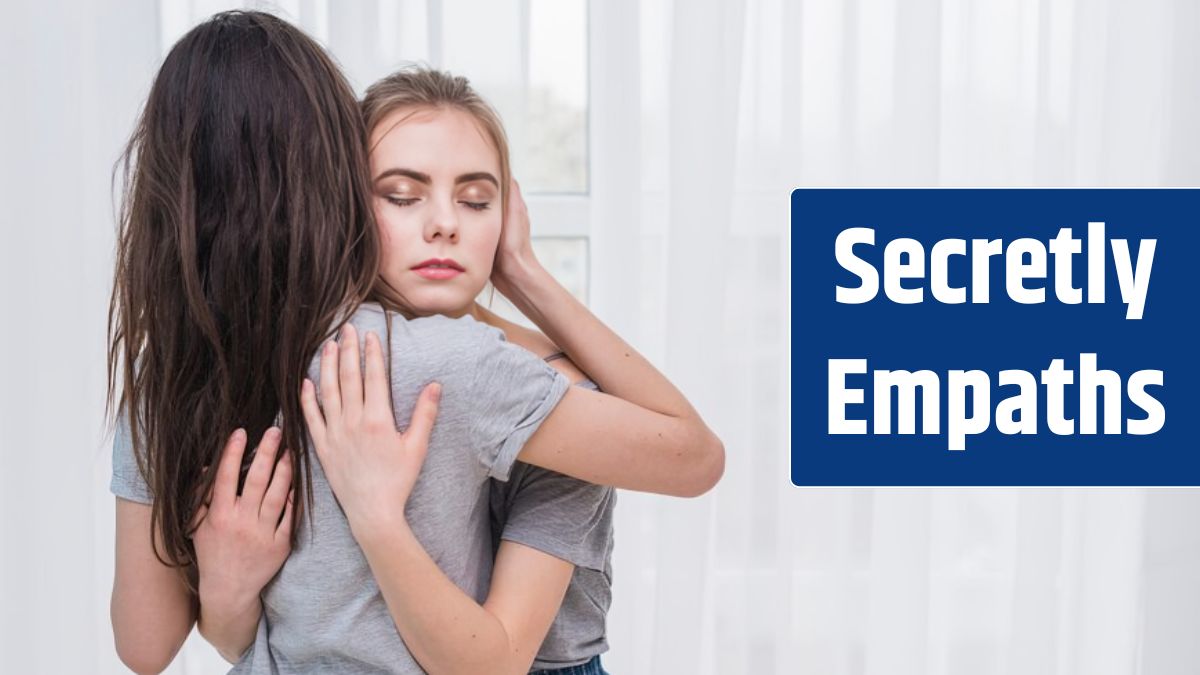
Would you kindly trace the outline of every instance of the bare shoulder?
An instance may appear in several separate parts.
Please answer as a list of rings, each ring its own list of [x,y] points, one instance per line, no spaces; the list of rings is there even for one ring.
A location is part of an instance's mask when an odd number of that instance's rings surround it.
[[[545,359],[561,352],[560,348],[551,340],[539,331],[512,324],[512,331],[505,330],[506,336],[509,341],[534,353],[540,358]],[[568,357],[564,355],[550,361],[549,364],[568,378],[569,382],[573,385],[587,378],[586,374]]]
[[[544,359],[561,352],[560,348],[549,338],[539,331],[522,326],[494,315],[488,316],[486,322],[503,331],[506,340],[533,353],[540,358]],[[567,377],[569,382],[574,385],[588,378],[586,374],[564,355],[549,362],[549,364]]]
[[[589,379],[585,373],[574,364],[569,357],[564,357],[551,361],[550,365],[567,377],[569,382],[573,385],[577,384],[584,380]]]

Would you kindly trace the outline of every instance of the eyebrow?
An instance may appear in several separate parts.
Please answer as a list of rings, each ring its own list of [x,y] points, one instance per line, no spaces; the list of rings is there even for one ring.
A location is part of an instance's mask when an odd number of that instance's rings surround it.
[[[420,183],[428,185],[432,183],[431,177],[427,174],[404,168],[391,168],[378,175],[374,180],[377,182],[391,176],[404,176],[412,179]]]
[[[455,185],[459,184],[471,182],[479,180],[484,180],[490,182],[498,188],[499,186],[498,180],[490,173],[486,172],[475,172],[461,175],[456,178]]]
[[[426,185],[432,184],[432,179],[428,174],[405,168],[391,168],[380,173],[374,180],[377,182],[391,176],[404,176]],[[461,184],[480,180],[484,180],[490,182],[498,188],[499,186],[498,180],[490,172],[474,172],[460,175],[455,180],[455,184]]]

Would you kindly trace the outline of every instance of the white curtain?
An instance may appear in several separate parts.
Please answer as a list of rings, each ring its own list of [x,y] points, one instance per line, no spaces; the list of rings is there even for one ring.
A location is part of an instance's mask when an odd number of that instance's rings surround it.
[[[611,665],[619,673],[808,673],[855,675],[1193,673],[1200,661],[1195,632],[1200,626],[1200,547],[1194,532],[1200,499],[1195,490],[929,489],[798,489],[787,482],[790,435],[790,245],[788,192],[796,186],[1079,186],[1196,185],[1200,179],[1200,9],[1192,2],[852,0],[659,2],[593,3],[598,164],[594,219],[596,309],[637,339],[687,391],[721,433],[729,452],[725,480],[711,495],[691,504],[623,494],[619,521]],[[796,330],[821,330],[800,318]]]
[[[590,304],[681,386],[726,442],[726,477],[712,493],[694,501],[621,493],[607,668],[617,674],[810,673],[816,675],[1170,675],[1195,672],[1200,659],[1200,496],[1194,490],[802,489],[790,486],[790,189],[803,185],[1122,185],[1196,185],[1200,178],[1200,6],[1189,0],[725,0],[596,0],[589,5],[590,155]],[[214,2],[10,3],[0,27],[3,150],[0,297],[3,301],[0,513],[0,672],[124,672],[112,650],[107,605],[112,576],[112,499],[108,491],[108,448],[101,436],[104,325],[113,231],[108,172],[172,32]],[[381,17],[404,19],[400,46],[436,62],[457,48],[436,38],[456,16],[447,0],[342,3],[302,0],[283,9],[326,43],[361,85],[385,71],[365,46],[378,39]],[[194,635],[168,673],[224,672],[220,657]]]

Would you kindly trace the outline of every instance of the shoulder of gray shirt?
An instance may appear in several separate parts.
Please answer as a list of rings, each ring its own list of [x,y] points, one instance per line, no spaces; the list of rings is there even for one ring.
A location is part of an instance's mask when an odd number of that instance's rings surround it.
[[[470,395],[443,397],[443,405],[454,405],[454,401],[468,401],[473,408],[459,415],[471,427],[468,434],[492,476],[505,479],[517,453],[536,425],[524,424],[514,432],[512,420],[534,419],[539,421],[557,404],[568,385],[566,377],[525,350],[508,343],[502,331],[469,317],[452,318],[439,315],[408,319],[397,313],[385,312],[378,304],[364,303],[349,317],[364,340],[366,332],[373,331],[387,344],[394,400],[399,392],[416,393],[434,379]],[[126,417],[120,417],[113,442],[111,492],[123,498],[149,505],[154,497],[138,468]],[[308,375],[320,386],[320,353],[312,359]],[[397,425],[408,425],[412,409],[396,411]]]
[[[569,385],[566,377],[528,351],[507,341],[503,331],[467,316],[455,318],[438,315],[409,319],[373,304],[363,304],[351,319],[363,340],[367,331],[375,331],[388,346],[389,371],[394,401],[413,399],[429,382],[438,381],[444,390],[437,419],[464,425],[467,446],[477,452],[490,477],[505,480],[522,446],[556,405]],[[397,426],[404,429],[410,421],[412,409],[401,406],[395,410]],[[310,372],[314,378],[319,378],[319,358],[315,358]]]

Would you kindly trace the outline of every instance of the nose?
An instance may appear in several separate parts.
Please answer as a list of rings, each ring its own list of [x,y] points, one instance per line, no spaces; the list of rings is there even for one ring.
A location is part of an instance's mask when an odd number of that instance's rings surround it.
[[[459,229],[458,216],[452,199],[437,200],[437,207],[433,211],[430,218],[426,223],[424,230],[424,237],[427,242],[432,243],[439,239],[444,239],[452,243],[457,243],[459,238]]]

